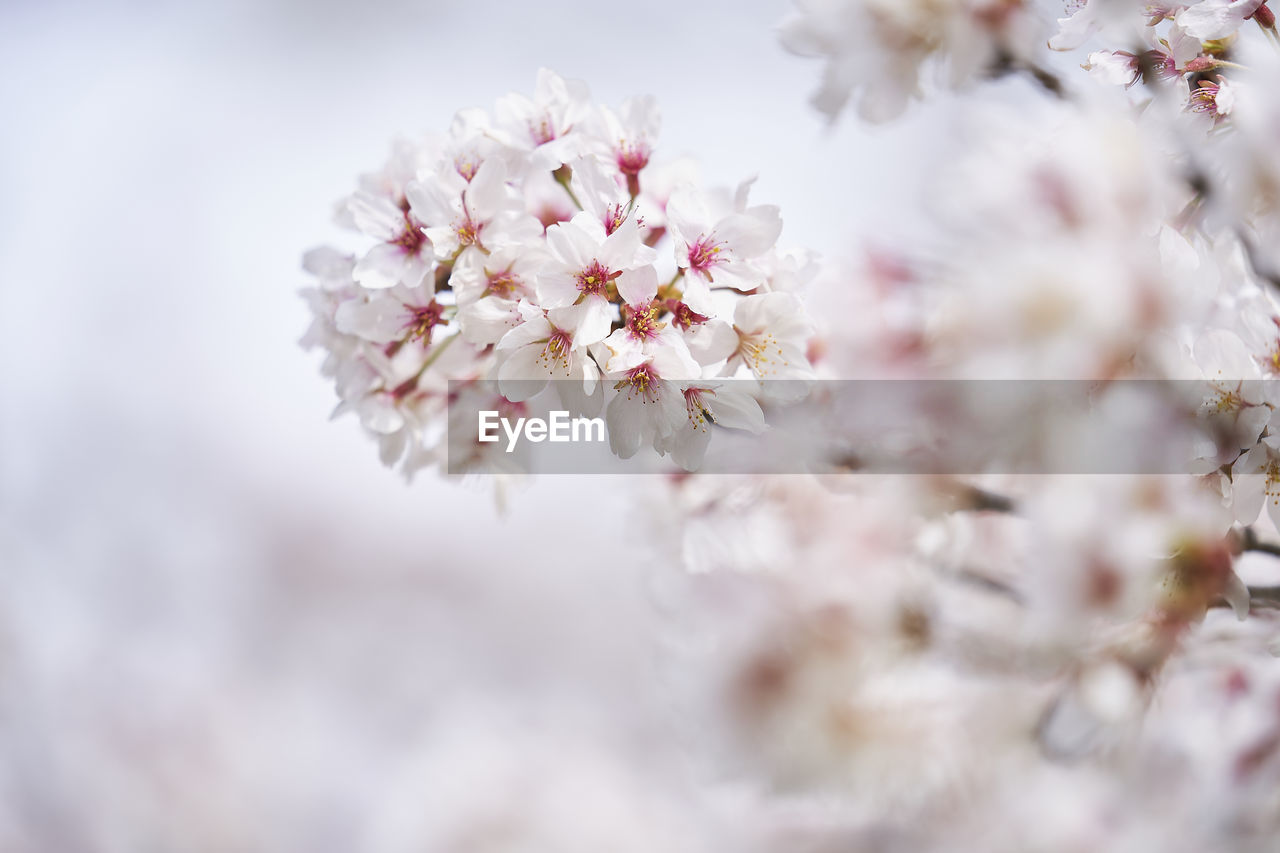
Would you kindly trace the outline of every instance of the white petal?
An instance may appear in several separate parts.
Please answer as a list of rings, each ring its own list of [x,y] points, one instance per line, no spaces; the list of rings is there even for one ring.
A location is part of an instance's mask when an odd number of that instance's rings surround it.
[[[385,344],[399,339],[402,335],[410,317],[403,303],[391,296],[381,294],[363,302],[357,299],[348,300],[340,305],[335,313],[335,325],[341,333],[352,334],[374,343]]]
[[[691,355],[687,347],[681,338],[673,337],[668,345],[658,346],[653,349],[652,360],[654,368],[663,379],[676,380],[697,379],[701,374],[701,367]]]
[[[604,343],[609,350],[611,355],[605,366],[606,373],[614,374],[625,372],[645,362],[647,357],[641,344],[634,339],[625,329],[618,329],[605,338]]]
[[[393,433],[400,429],[404,426],[404,418],[397,408],[394,402],[387,394],[370,394],[360,400],[355,407],[362,425],[373,432],[385,435]]]
[[[483,162],[465,192],[466,203],[473,216],[482,221],[486,221],[494,216],[503,206],[508,197],[505,164],[499,158],[489,158]]]
[[[457,233],[451,224],[444,226],[424,228],[424,233],[432,245],[436,259],[448,260],[456,256],[460,248],[460,244]]]
[[[1257,520],[1262,509],[1265,498],[1265,476],[1261,474],[1245,474],[1232,476],[1232,509],[1237,521],[1242,524],[1252,524]]]
[[[491,296],[479,300],[461,308],[457,316],[460,333],[466,341],[482,347],[498,343],[506,333],[522,321],[516,309],[516,302]]]
[[[643,411],[636,411],[644,406],[638,398],[632,399],[625,393],[619,393],[610,402],[606,411],[606,422],[609,429],[609,439],[612,452],[622,459],[628,459],[635,455],[641,444],[642,435],[640,419],[643,415]]]
[[[729,358],[737,348],[739,339],[729,323],[719,320],[713,320],[684,332],[685,339],[692,355],[702,366],[710,366]]]
[[[710,217],[703,199],[698,191],[686,184],[678,187],[673,191],[666,205],[666,214],[669,227],[676,241],[678,253],[685,246],[695,241],[707,228]]]
[[[544,306],[552,308],[572,305],[576,301],[580,294],[575,277],[566,272],[560,271],[550,271],[539,274],[535,287],[539,300]]]
[[[733,215],[723,220],[716,226],[715,233],[717,238],[725,240],[739,256],[746,258],[756,257],[774,246],[781,232],[782,222],[777,206],[757,206],[746,213]]]
[[[1113,51],[1096,51],[1089,54],[1084,67],[1095,77],[1100,81],[1106,84],[1120,86],[1127,86],[1133,81],[1135,73],[1135,59],[1131,56]]]
[[[574,334],[574,342],[576,346],[588,346],[604,339],[610,332],[613,320],[613,312],[611,306],[605,299],[598,297],[589,297],[582,305],[582,314]]]
[[[549,340],[551,333],[551,325],[544,316],[534,316],[509,331],[497,345],[496,350],[510,350]]]
[[[433,177],[425,181],[415,181],[408,184],[405,191],[413,216],[420,222],[427,226],[443,226],[449,224],[461,212],[457,196],[449,191],[439,180]]]
[[[673,461],[685,471],[696,471],[701,468],[711,439],[711,432],[687,422],[683,426],[679,426],[659,443],[659,449],[670,454]]]
[[[389,288],[399,283],[407,265],[407,256],[401,247],[386,243],[381,243],[371,248],[356,264],[353,273],[357,282],[363,286],[374,289]]]
[[[1241,26],[1245,18],[1252,14],[1263,4],[1264,0],[1200,0],[1202,1],[1180,12],[1175,19],[1176,23],[1190,35],[1201,40],[1221,39],[1231,35]]]
[[[629,305],[640,306],[647,304],[656,296],[658,285],[657,273],[653,266],[645,266],[634,270],[624,271],[615,281],[618,292]]]
[[[1095,30],[1097,26],[1097,12],[1096,5],[1101,0],[1092,0],[1091,4],[1085,6],[1068,18],[1058,19],[1059,30],[1049,41],[1048,45],[1052,50],[1063,51],[1073,50],[1081,46]]]
[[[704,316],[714,316],[716,312],[716,305],[707,282],[699,274],[687,275],[683,278],[684,288],[681,298],[684,303],[695,312]]]
[[[766,425],[763,412],[757,400],[746,393],[733,389],[731,383],[715,390],[714,396],[704,397],[709,403],[716,425],[729,428],[745,430],[754,434],[758,434],[764,431]]]
[[[1243,450],[1253,446],[1272,417],[1271,410],[1265,406],[1253,406],[1241,412],[1236,423],[1236,434],[1240,440],[1240,445],[1239,449]]]
[[[352,278],[353,258],[331,247],[324,246],[310,250],[304,254],[302,266],[304,270],[323,280],[335,280],[339,281],[346,279],[348,284]]]
[[[623,223],[604,239],[598,254],[600,261],[610,269],[624,269],[635,265],[645,261],[638,256],[649,252],[642,253],[642,236],[637,220],[633,217],[628,217]]]
[[[1237,335],[1225,329],[1214,329],[1200,336],[1196,341],[1193,348],[1194,358],[1209,380],[1216,383],[1229,383],[1233,380],[1255,378],[1258,374],[1258,369],[1247,347]]]
[[[1240,621],[1244,621],[1249,615],[1251,603],[1250,593],[1247,587],[1234,571],[1229,571],[1229,575],[1222,591],[1222,595]]]
[[[348,200],[348,208],[358,228],[367,235],[383,241],[391,240],[403,229],[405,222],[403,214],[389,199],[364,192],[357,192]]]
[[[585,268],[593,257],[598,245],[573,222],[554,224],[547,229],[546,236],[548,245],[558,260],[562,261],[567,266],[573,268]]]
[[[532,344],[515,350],[500,366],[498,372],[499,389],[503,396],[512,402],[521,402],[534,396],[545,387],[550,374],[540,359],[542,351],[538,345]]]

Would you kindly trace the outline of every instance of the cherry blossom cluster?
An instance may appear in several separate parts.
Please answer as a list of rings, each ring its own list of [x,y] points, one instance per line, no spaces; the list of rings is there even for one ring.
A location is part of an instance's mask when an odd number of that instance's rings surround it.
[[[1280,523],[1280,425],[1275,415],[1280,399],[1275,380],[1280,378],[1280,217],[1275,189],[1280,172],[1280,109],[1271,93],[1280,77],[1280,41],[1275,16],[1265,0],[1201,0],[1195,3],[1155,3],[1134,9],[1094,2],[1070,4],[1050,45],[1062,51],[1085,49],[1100,42],[1108,47],[1091,51],[1082,66],[1103,83],[1136,93],[1137,124],[1157,140],[1169,174],[1166,182],[1184,195],[1182,207],[1161,226],[1184,259],[1177,262],[1192,311],[1173,331],[1175,340],[1155,374],[1202,379],[1208,386],[1201,415],[1229,428],[1233,442],[1195,461],[1199,471],[1218,483],[1239,524],[1253,524],[1265,504],[1273,524]]]
[[[1141,19],[1126,10],[1110,9],[1097,2],[1069,4],[1070,15],[1060,21],[1059,31],[1049,43],[1057,50],[1075,50],[1093,36],[1125,48],[1100,50],[1090,53],[1084,67],[1106,81],[1129,88],[1136,86],[1152,87],[1172,82],[1183,84],[1185,109],[1206,117],[1215,124],[1230,116],[1235,104],[1235,90],[1229,80],[1231,68],[1239,67],[1233,60],[1239,29],[1253,23],[1270,38],[1277,39],[1275,15],[1264,0],[1203,0],[1197,3],[1149,3],[1142,8]]]
[[[826,375],[883,379],[1088,380],[1099,409],[1114,404],[1122,379],[1150,379],[1191,391],[1187,416],[1212,427],[1178,476],[1008,475],[886,477],[829,468],[827,476],[683,477],[656,483],[632,523],[657,552],[649,588],[660,601],[665,696],[689,725],[678,767],[649,775],[638,756],[542,753],[514,768],[483,739],[451,749],[424,801],[451,789],[455,770],[497,767],[421,829],[438,847],[515,826],[548,849],[575,849],[559,788],[606,791],[604,818],[579,832],[588,850],[613,837],[680,849],[1270,850],[1280,832],[1280,668],[1280,418],[1280,71],[1273,15],[1263,0],[1024,2],[1020,0],[804,0],[781,34],[786,47],[828,61],[818,109],[883,122],[924,98],[931,76],[969,98],[935,170],[910,244],[870,247],[862,267],[809,294],[842,322],[823,343]],[[385,461],[413,468],[441,459],[441,430],[463,435],[478,409],[522,410],[553,378],[560,403],[578,413],[604,412],[619,456],[650,446],[694,468],[711,425],[760,430],[770,385],[738,397],[726,378],[810,378],[812,328],[793,292],[811,272],[806,257],[777,253],[778,212],[747,203],[746,192],[707,194],[649,160],[657,133],[651,102],[635,100],[617,112],[591,106],[582,88],[544,73],[534,98],[509,97],[490,114],[463,112],[443,140],[404,147],[344,205],[346,220],[369,238],[358,256],[320,249],[306,259],[321,285],[309,293],[317,318],[309,340],[323,345],[342,400],[382,442]],[[995,410],[988,417],[1026,417],[1050,446],[1080,426],[1049,413]],[[1036,84],[991,98],[980,83],[1012,74]],[[511,783],[551,794],[524,799],[491,794]],[[618,709],[619,730],[667,729],[637,724]]]
[[[655,528],[689,577],[678,595],[691,636],[683,663],[717,717],[725,762],[769,791],[752,804],[794,845],[820,849],[1269,849],[1280,829],[1275,794],[1280,775],[1280,569],[1280,192],[1280,66],[1269,4],[1261,1],[1004,3],[807,1],[782,29],[785,46],[829,60],[818,107],[832,115],[851,100],[862,119],[883,121],[923,95],[925,71],[951,72],[945,84],[972,88],[939,168],[927,176],[928,202],[909,245],[874,245],[860,269],[813,299],[854,320],[831,334],[823,364],[832,375],[889,378],[1090,380],[1101,408],[1125,379],[1156,379],[1188,394],[1189,412],[1214,435],[1177,476],[1067,476],[682,478],[654,499]],[[980,80],[1025,71],[1038,85],[986,98]],[[1046,422],[1044,435],[1070,434],[1074,424]]]
[[[384,464],[402,464],[407,473],[448,458],[482,470],[519,470],[499,447],[477,442],[476,411],[519,413],[551,384],[565,411],[606,417],[613,453],[626,459],[648,446],[686,468],[697,468],[714,427],[760,432],[764,427],[762,380],[805,379],[812,374],[807,347],[814,331],[795,292],[815,269],[809,255],[777,250],[782,223],[777,207],[750,203],[751,180],[730,191],[705,190],[693,181],[688,163],[655,161],[660,119],[652,97],[631,98],[618,110],[592,103],[585,85],[542,70],[533,97],[514,93],[499,100],[492,113],[467,109],[456,116],[446,135],[416,143],[401,142],[380,171],[365,176],[339,209],[339,220],[362,239],[354,254],[327,247],[308,252],[304,265],[319,281],[306,295],[315,320],[304,343],[326,350],[325,374],[333,376],[343,411],[351,410],[379,441]]]
[[[796,54],[825,59],[821,86],[812,99],[814,106],[833,119],[852,100],[859,117],[877,123],[898,117],[913,99],[920,98],[925,80],[935,75],[943,85],[959,89],[982,79],[1023,71],[1038,75],[1046,27],[1027,0],[796,0],[796,12],[781,25],[782,44]],[[1049,77],[1039,78],[1047,85],[1054,85]]]
[[[866,376],[1049,379],[1149,378],[1201,381],[1205,392],[1199,414],[1230,440],[1187,462],[1240,524],[1255,523],[1264,505],[1280,524],[1280,421],[1275,420],[1280,362],[1280,229],[1280,102],[1270,95],[1280,82],[1275,17],[1264,0],[1203,0],[1191,3],[1077,1],[1054,5],[1061,16],[1045,46],[1067,56],[1076,51],[1089,75],[1059,76],[1031,40],[1008,48],[1016,55],[1037,57],[1032,76],[1053,78],[1034,108],[1014,111],[980,103],[963,116],[969,144],[934,179],[926,249],[878,248],[868,256],[862,291],[843,295],[863,318],[855,336],[832,336],[829,368]],[[990,23],[1033,12],[1032,4],[906,3],[893,16],[873,0],[849,0],[801,6],[802,14],[783,25],[784,44],[799,30],[823,33],[827,54],[865,56],[864,44],[830,22],[833,14],[873,29],[913,10],[933,21],[969,15]],[[894,57],[920,59],[919,43],[881,37],[876,44]],[[936,57],[978,37],[969,34],[957,40],[924,39]],[[1120,82],[1135,98],[1116,97],[1112,86]]]
[[[660,523],[683,529],[672,551],[692,570],[681,604],[697,633],[719,637],[714,649],[695,648],[682,662],[720,716],[722,748],[777,790],[813,806],[809,812],[770,798],[759,807],[803,837],[891,837],[886,849],[954,849],[958,838],[982,837],[985,849],[1016,850],[1033,836],[1047,849],[1062,849],[1082,831],[1105,850],[1126,850],[1133,834],[1189,850],[1221,837],[1218,817],[1276,825],[1257,780],[1275,778],[1274,755],[1257,776],[1232,774],[1276,728],[1274,702],[1280,688],[1273,661],[1254,658],[1275,628],[1262,617],[1241,621],[1217,605],[1225,598],[1240,614],[1249,613],[1249,593],[1237,576],[1239,544],[1224,540],[1220,531],[1229,521],[1212,494],[1191,478],[1051,477],[985,482],[1019,495],[1015,513],[988,492],[957,480],[864,476],[824,482],[810,478],[684,479],[660,508]],[[1124,788],[1202,800],[1205,808],[1172,825],[1126,807],[1135,799]],[[1238,731],[1208,721],[1229,714],[1252,719]],[[1240,650],[1239,663],[1213,662],[1226,646]],[[1073,811],[1062,826],[1045,819],[1059,806]],[[1161,701],[1165,689],[1176,690],[1179,702]],[[948,821],[961,793],[965,805]]]

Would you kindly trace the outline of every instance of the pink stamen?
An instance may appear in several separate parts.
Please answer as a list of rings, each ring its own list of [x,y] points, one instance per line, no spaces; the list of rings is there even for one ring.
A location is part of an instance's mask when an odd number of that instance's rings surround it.
[[[564,330],[553,327],[546,344],[538,357],[537,361],[550,370],[557,364],[566,369],[570,361],[573,345],[572,336]]]
[[[667,310],[673,314],[672,322],[675,327],[683,331],[708,322],[710,318],[694,311],[686,304],[677,300],[668,300],[666,304]]]
[[[536,123],[530,120],[529,125],[530,134],[536,145],[543,145],[557,138],[555,130],[548,118],[545,115]]]
[[[688,249],[689,268],[710,279],[710,268],[725,262],[726,258],[722,256],[723,244],[716,241],[705,235],[699,237]]]
[[[523,282],[508,270],[489,274],[486,288],[484,295],[495,295],[501,298],[510,299],[517,291],[523,287]]]
[[[643,404],[656,401],[660,390],[660,378],[653,369],[651,363],[647,362],[628,371],[625,378],[615,385],[615,390],[621,390],[625,389],[629,399],[633,399],[637,395],[641,396]]]
[[[429,342],[432,329],[441,322],[443,317],[444,307],[433,299],[427,306],[410,306],[411,316],[405,327],[408,331],[407,340],[420,340],[425,343]]]
[[[692,427],[707,432],[707,424],[715,424],[714,419],[710,410],[703,400],[703,393],[714,396],[715,392],[708,389],[692,387],[685,389],[683,393],[689,420]]]
[[[626,316],[626,329],[632,338],[640,342],[655,339],[666,324],[658,321],[658,316],[661,309],[661,303],[654,301],[646,305],[634,308],[627,306],[624,312]]]
[[[612,272],[603,266],[599,261],[593,260],[589,265],[575,276],[578,288],[581,293],[588,296],[601,296],[607,298],[607,289],[609,282],[618,277],[622,272]]]
[[[400,247],[407,255],[417,255],[426,242],[426,236],[416,221],[406,214],[405,219],[405,228],[391,243]]]
[[[618,145],[616,159],[619,170],[626,176],[635,176],[647,166],[651,153],[649,147],[643,143],[633,143],[621,140]]]

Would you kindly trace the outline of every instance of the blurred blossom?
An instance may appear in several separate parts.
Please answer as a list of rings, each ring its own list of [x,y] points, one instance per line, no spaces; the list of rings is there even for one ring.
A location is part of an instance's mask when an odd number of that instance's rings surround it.
[[[7,594],[0,603],[0,850],[615,851],[1272,850],[1280,833],[1280,301],[1280,119],[1275,14],[1265,0],[802,0],[772,32],[783,5],[720,11],[670,5],[597,14],[563,3],[471,10],[392,4],[370,12],[282,3],[136,17],[12,10],[11,54],[58,85],[13,91],[15,126],[41,129],[4,161],[23,215],[9,218],[16,297],[1,344],[6,365],[0,544]],[[474,440],[479,412],[521,417],[549,404],[606,421],[614,457],[669,457],[678,473],[647,477],[529,477],[533,452]],[[1186,449],[1165,475],[998,473],[984,462],[1033,459],[1052,472],[1107,419],[1144,426],[1138,442],[1097,456]],[[697,474],[736,432],[785,449],[787,417],[811,419],[839,451],[787,476]],[[929,380],[959,391],[920,400],[905,382],[850,412],[819,380]],[[974,473],[873,474],[876,454],[913,459],[958,449]],[[1029,407],[954,380],[1046,389]],[[783,58],[783,49],[822,63],[809,124],[798,111],[813,64]],[[99,225],[74,233],[51,226],[70,199]],[[823,261],[783,240],[783,215],[809,245],[843,247]],[[329,211],[346,242],[303,252]],[[411,489],[363,456],[372,437],[384,467],[420,476]],[[291,54],[279,44],[309,26],[327,30]],[[1050,380],[1076,380],[1085,406],[1069,406]],[[381,163],[350,166],[405,126]],[[493,24],[482,62],[470,37],[479,20]],[[1154,401],[1133,399],[1135,381],[1152,381]],[[708,180],[678,150],[701,152]],[[913,211],[895,232],[894,204]]]
[[[815,107],[833,118],[852,100],[859,117],[874,123],[897,118],[922,91],[922,79],[928,71],[953,89],[972,84],[983,78],[1033,66],[1042,48],[1043,31],[1031,4],[1022,0],[796,0],[797,11],[781,25],[781,42],[793,53],[825,59],[821,86],[812,100]]]

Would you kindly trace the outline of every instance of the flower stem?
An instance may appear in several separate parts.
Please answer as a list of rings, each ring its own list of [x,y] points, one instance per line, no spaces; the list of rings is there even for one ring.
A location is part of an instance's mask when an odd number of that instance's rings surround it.
[[[564,189],[573,203],[580,211],[585,209],[570,186],[570,181],[572,174],[572,169],[566,165],[562,165],[553,172],[554,178]]]

